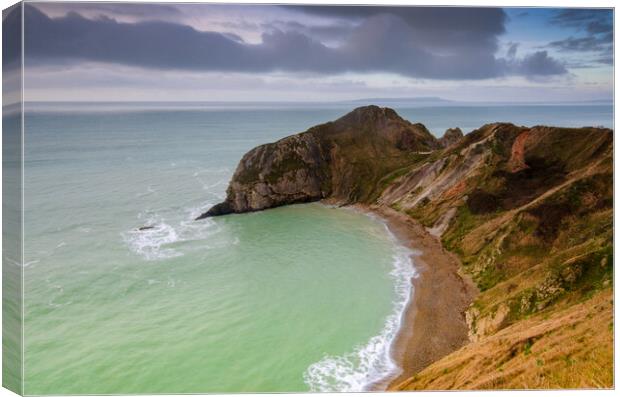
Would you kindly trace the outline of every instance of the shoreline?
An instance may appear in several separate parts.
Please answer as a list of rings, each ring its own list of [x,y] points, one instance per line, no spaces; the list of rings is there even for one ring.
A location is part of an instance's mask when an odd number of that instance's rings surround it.
[[[374,390],[393,390],[396,386],[439,359],[468,343],[468,328],[465,321],[464,312],[477,294],[477,289],[470,278],[459,274],[460,262],[457,257],[444,249],[439,239],[433,236],[421,225],[406,215],[390,208],[382,206],[370,206],[357,204],[350,207],[375,215],[381,219],[400,244],[412,251],[411,260],[416,275],[412,278],[411,295],[403,312],[400,323],[401,327],[397,332],[390,350],[393,362],[400,368],[400,372],[373,385]]]

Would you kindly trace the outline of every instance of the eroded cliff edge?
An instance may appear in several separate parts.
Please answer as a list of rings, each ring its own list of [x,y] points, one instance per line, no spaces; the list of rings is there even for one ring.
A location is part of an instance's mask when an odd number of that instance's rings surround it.
[[[377,191],[379,181],[396,169],[412,164],[412,153],[425,153],[442,147],[437,139],[421,124],[413,124],[403,119],[392,109],[369,106],[356,109],[338,120],[313,127],[305,132],[287,137],[276,142],[259,146],[243,156],[228,187],[226,200],[212,208],[198,218],[260,210],[288,204],[313,201],[330,198],[344,204],[369,201]]]
[[[202,216],[252,211],[293,203],[327,199],[344,204],[361,203],[391,208],[424,225],[445,247],[460,258],[463,271],[472,277],[481,293],[463,314],[468,324],[470,344],[459,348],[401,383],[392,385],[393,389],[543,388],[608,387],[613,386],[613,131],[605,128],[563,128],[543,126],[526,127],[505,123],[488,124],[463,136],[458,129],[449,130],[443,139],[435,139],[423,125],[406,122],[392,110],[373,106],[356,109],[339,120],[314,127],[303,133],[254,149],[243,157],[228,189],[226,200]]]

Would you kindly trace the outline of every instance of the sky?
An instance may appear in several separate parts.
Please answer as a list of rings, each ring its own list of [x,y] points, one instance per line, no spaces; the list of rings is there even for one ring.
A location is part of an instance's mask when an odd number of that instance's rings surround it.
[[[335,101],[364,98],[437,97],[460,101],[573,101],[610,100],[613,95],[613,12],[607,9],[315,6],[134,3],[29,3],[24,6],[25,101]],[[8,28],[7,15],[2,26],[6,37]]]

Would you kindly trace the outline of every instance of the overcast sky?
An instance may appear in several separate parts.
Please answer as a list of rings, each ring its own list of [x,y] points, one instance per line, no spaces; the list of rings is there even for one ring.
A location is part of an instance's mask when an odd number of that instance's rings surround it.
[[[81,3],[31,3],[25,7],[26,100],[89,100],[225,101],[338,100],[371,97],[402,97],[435,96],[455,100],[545,101],[611,99],[613,71],[613,15],[611,10],[583,9],[364,7],[245,5]]]

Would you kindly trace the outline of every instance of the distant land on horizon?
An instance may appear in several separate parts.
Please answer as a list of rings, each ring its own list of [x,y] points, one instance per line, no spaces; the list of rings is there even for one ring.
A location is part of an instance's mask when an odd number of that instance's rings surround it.
[[[480,105],[493,103],[500,104],[545,104],[589,104],[593,103],[600,104],[613,104],[613,99],[598,99],[578,101],[473,101],[453,100],[440,97],[432,96],[430,97],[392,97],[394,98],[386,97],[367,98],[339,101],[346,103],[380,102],[387,103],[406,103],[406,102],[419,104],[424,103],[443,104],[447,105],[460,104],[470,104]]]
[[[595,105],[613,105],[613,99],[598,99],[578,101],[468,101],[447,99],[440,97],[372,97],[370,98],[363,98],[346,100],[328,101],[216,101],[23,101],[27,104],[115,104],[123,103],[132,104],[218,104],[222,105],[261,104],[265,105],[269,104],[314,105],[324,104],[328,105],[373,104],[379,106],[383,104],[398,105],[439,106],[481,106],[504,105]]]

